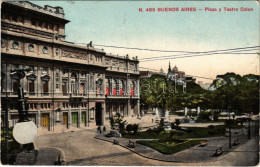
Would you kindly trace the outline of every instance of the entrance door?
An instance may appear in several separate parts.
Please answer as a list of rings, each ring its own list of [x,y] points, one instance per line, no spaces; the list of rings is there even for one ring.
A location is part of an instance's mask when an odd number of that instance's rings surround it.
[[[78,127],[78,112],[72,112],[72,125],[77,125]]]
[[[82,122],[86,127],[86,112],[82,112],[81,114],[82,118]]]
[[[102,103],[96,103],[96,115],[95,113],[96,119],[96,125],[100,126],[101,124],[102,126]]]
[[[63,125],[66,125],[68,129],[68,113],[63,113]]]
[[[48,129],[49,125],[49,122],[50,124],[49,119],[49,113],[42,113],[41,116],[41,126],[43,127],[47,127]]]

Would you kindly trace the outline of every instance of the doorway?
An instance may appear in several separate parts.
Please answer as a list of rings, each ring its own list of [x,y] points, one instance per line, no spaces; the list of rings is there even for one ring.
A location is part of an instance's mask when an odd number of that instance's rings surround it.
[[[50,121],[49,118],[49,113],[42,113],[41,116],[41,126],[47,128],[49,128],[49,124],[50,126],[49,121]]]
[[[96,115],[95,113],[96,119],[96,124],[97,126],[101,126],[102,124],[102,103],[96,103]]]
[[[64,111],[63,116],[63,125],[67,125],[66,126],[68,130],[68,113],[67,112],[65,113]]]

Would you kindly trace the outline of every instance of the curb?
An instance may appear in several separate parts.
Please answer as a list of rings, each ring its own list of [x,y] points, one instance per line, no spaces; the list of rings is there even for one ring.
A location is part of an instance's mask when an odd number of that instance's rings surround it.
[[[201,163],[203,162],[201,161],[195,161],[189,162],[181,161],[165,160],[155,158],[149,157],[141,153],[139,153],[133,150],[126,146],[119,143],[118,145],[129,150],[134,153],[145,158],[158,161],[164,162],[168,162],[183,163]],[[222,156],[218,157],[217,158],[213,160],[209,160],[203,161],[204,162],[210,162],[219,161],[226,157],[229,153],[232,153],[230,152]],[[113,142],[108,140],[103,139],[96,136],[94,138],[99,140],[109,142],[113,144]],[[250,140],[248,141],[236,148],[233,150],[237,149],[250,141]]]
[[[138,155],[148,159],[160,161],[165,162],[177,162],[181,163],[183,161],[171,161],[163,160],[155,158],[152,158],[145,155],[137,152],[121,144],[118,144],[118,145],[131,151]],[[113,142],[103,139],[96,137],[93,138],[104,141],[109,142],[113,144]]]

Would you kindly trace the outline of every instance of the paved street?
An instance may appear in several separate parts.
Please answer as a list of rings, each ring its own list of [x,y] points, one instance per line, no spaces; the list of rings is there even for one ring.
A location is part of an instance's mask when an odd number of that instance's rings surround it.
[[[247,143],[241,147],[236,147],[230,154],[222,155],[211,162],[184,163],[170,163],[159,161],[147,159],[140,156],[120,146],[107,142],[95,139],[93,138],[96,134],[96,130],[81,130],[83,131],[71,132],[40,136],[36,137],[35,144],[37,148],[41,148],[46,147],[55,148],[61,151],[62,157],[66,162],[66,165],[186,165],[232,165],[239,164],[250,165],[254,165],[258,160],[257,156],[258,154],[256,145],[258,140],[254,139]],[[186,159],[193,156],[194,153],[204,155],[209,155],[194,149],[191,153],[187,154]],[[179,152],[175,155],[178,156]],[[45,155],[46,157],[49,155]]]

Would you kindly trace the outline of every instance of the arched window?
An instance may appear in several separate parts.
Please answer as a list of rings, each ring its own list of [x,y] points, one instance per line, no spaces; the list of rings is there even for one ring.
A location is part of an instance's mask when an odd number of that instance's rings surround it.
[[[100,78],[96,80],[96,91],[97,95],[103,94],[102,93],[102,86],[103,80]]]
[[[109,95],[110,93],[110,89],[111,85],[108,78],[105,79],[106,95]]]
[[[48,81],[42,81],[43,87],[43,93],[48,93]]]
[[[112,85],[113,83],[113,95],[117,95],[116,94],[117,83],[115,79],[111,80],[113,81]]]
[[[119,80],[119,94],[121,97],[124,93],[123,94],[124,88],[124,84],[122,80]]]
[[[77,76],[75,72],[74,71],[71,75],[71,79],[70,77],[71,81],[71,93],[76,94],[77,88],[76,89],[77,81]]]
[[[133,97],[135,93],[135,82],[133,81],[131,81],[130,86],[130,93]]]

